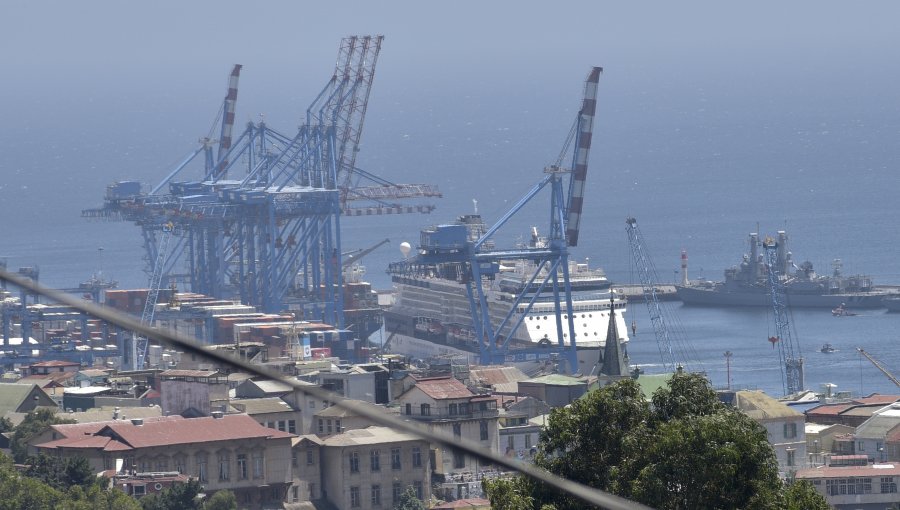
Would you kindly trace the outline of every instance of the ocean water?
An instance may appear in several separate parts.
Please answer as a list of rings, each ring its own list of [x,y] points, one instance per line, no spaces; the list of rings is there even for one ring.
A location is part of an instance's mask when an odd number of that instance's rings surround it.
[[[636,216],[663,284],[676,280],[681,249],[689,252],[689,276],[720,279],[724,269],[741,261],[749,232],[789,231],[795,261],[810,260],[820,272],[829,272],[832,259],[842,258],[845,274],[867,273],[881,284],[900,284],[897,163],[900,159],[900,107],[891,68],[876,77],[846,62],[846,72],[833,76],[813,65],[777,67],[760,76],[736,65],[718,73],[690,61],[680,73],[673,62],[654,70],[621,63],[602,76],[580,244],[571,256],[604,267],[614,282],[636,283],[624,230],[626,216]],[[114,84],[73,88],[65,99],[38,87],[4,103],[10,121],[0,125],[0,205],[0,255],[11,268],[39,265],[43,284],[69,288],[97,273],[120,282],[120,289],[147,285],[139,229],[132,224],[82,220],[80,210],[100,205],[106,184],[118,179],[138,179],[150,187],[166,175],[208,130],[225,82],[198,73],[188,87],[136,95]],[[508,67],[466,76],[471,81],[449,85],[448,75],[390,77],[403,62],[392,62],[380,71],[368,111],[358,166],[396,182],[436,183],[444,193],[434,214],[343,219],[343,249],[366,248],[387,237],[392,242],[363,259],[375,288],[390,288],[386,265],[401,257],[398,247],[403,240],[415,244],[421,227],[454,219],[477,208],[489,223],[503,215],[542,175],[542,167],[555,161],[575,114],[588,66],[551,65],[548,73]],[[792,322],[806,362],[807,387],[828,383],[858,393],[900,391],[854,350],[862,346],[900,375],[900,315],[874,311],[855,317],[833,318],[828,311],[795,311]],[[727,385],[724,351],[731,351],[731,384],[781,394],[782,384],[776,352],[767,341],[774,323],[765,310],[692,308],[672,307],[715,386]],[[255,118],[263,110],[270,125],[290,133],[320,82],[294,90],[258,79],[245,82],[238,106],[239,118]],[[511,246],[528,235],[531,226],[547,231],[550,200],[544,195],[523,208],[498,235],[498,246]],[[644,307],[633,304],[629,313],[640,327],[629,348],[632,362],[652,371],[661,360]],[[838,351],[827,355],[817,351],[827,341]],[[768,78],[778,75],[779,87],[768,87]]]

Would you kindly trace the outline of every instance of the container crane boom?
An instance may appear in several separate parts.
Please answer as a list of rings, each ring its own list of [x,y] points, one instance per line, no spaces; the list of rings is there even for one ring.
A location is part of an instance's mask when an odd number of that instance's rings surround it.
[[[864,356],[893,383],[900,388],[900,381],[885,367],[881,363],[862,348],[858,347],[857,350],[860,354]]]
[[[175,227],[170,223],[163,226],[163,233],[158,250],[158,254],[150,280],[150,284],[141,319],[141,325],[152,326],[154,321],[155,307],[157,303],[161,284],[168,253],[168,246]],[[148,338],[134,335],[133,354],[133,369],[138,370],[143,369],[147,358],[149,343]]]
[[[566,205],[567,214],[566,229],[566,235],[567,245],[572,247],[577,246],[579,234],[587,171],[592,139],[593,121],[596,109],[596,101],[599,76],[602,71],[602,67],[593,67],[585,83],[582,106],[578,116],[575,144],[573,159],[572,175],[569,183],[568,198]]]
[[[349,255],[346,259],[341,262],[342,269],[344,269],[359,261],[362,258],[379,248],[385,244],[390,242],[390,239],[386,238],[372,246],[363,250],[358,253],[353,254]]]
[[[764,248],[768,282],[774,314],[776,335],[769,339],[773,344],[778,344],[779,353],[782,369],[783,387],[786,394],[793,394],[804,389],[803,359],[800,352],[799,343],[795,343],[792,336],[788,316],[787,300],[781,276],[778,270],[778,249],[779,243],[771,237],[766,237],[763,243]]]
[[[672,345],[673,335],[656,292],[658,278],[644,246],[643,237],[639,229],[635,218],[626,218],[626,229],[633,260],[637,268],[641,282],[644,298],[651,320],[663,365],[668,369],[675,370],[678,364],[676,360]]]
[[[226,157],[232,145],[232,134],[235,116],[235,106],[237,98],[239,77],[242,65],[236,64],[233,69],[229,78],[229,85],[227,93],[223,103],[223,114],[221,126],[221,133],[219,142],[218,161],[215,172],[215,178],[219,178],[224,177],[223,173],[228,165],[228,161]]]

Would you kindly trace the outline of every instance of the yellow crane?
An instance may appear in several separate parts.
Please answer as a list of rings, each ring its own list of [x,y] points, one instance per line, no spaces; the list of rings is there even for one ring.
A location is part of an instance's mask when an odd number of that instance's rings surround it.
[[[885,367],[881,363],[862,348],[858,347],[857,350],[859,353],[865,357],[877,368],[892,382],[900,388],[900,381]]]

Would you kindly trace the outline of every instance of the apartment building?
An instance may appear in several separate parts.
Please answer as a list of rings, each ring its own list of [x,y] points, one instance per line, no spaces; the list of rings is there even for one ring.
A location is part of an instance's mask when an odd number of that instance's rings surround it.
[[[224,489],[234,492],[241,508],[269,508],[284,501],[292,484],[292,434],[264,427],[247,415],[224,415],[214,411],[213,416],[187,419],[179,416],[160,417],[155,419],[54,425],[28,442],[32,452],[61,457],[84,456],[96,472],[113,469],[117,472],[144,473],[178,472],[198,479],[209,493]]]

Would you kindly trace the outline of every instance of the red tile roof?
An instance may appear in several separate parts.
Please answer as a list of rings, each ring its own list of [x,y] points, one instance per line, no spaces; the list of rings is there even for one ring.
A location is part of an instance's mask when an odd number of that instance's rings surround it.
[[[467,398],[474,395],[462,382],[452,377],[443,377],[441,378],[431,378],[421,379],[416,382],[416,386],[429,396],[435,400]]]
[[[135,448],[179,444],[224,441],[252,438],[285,437],[293,437],[293,435],[264,427],[247,415],[226,415],[220,418],[207,417],[169,421],[146,422],[140,426],[121,422],[106,426],[108,430],[127,444]]]
[[[48,361],[38,362],[29,366],[34,367],[55,367],[76,366],[80,366],[80,363],[67,361],[57,360],[50,360]]]
[[[54,430],[64,435],[63,439],[40,444],[35,446],[51,448],[100,448],[110,451],[143,448],[157,446],[224,441],[252,438],[291,438],[293,434],[264,427],[247,415],[239,414],[215,418],[209,417],[185,419],[180,416],[161,417],[153,419],[147,418],[140,426],[124,420],[81,424],[54,425]]]

